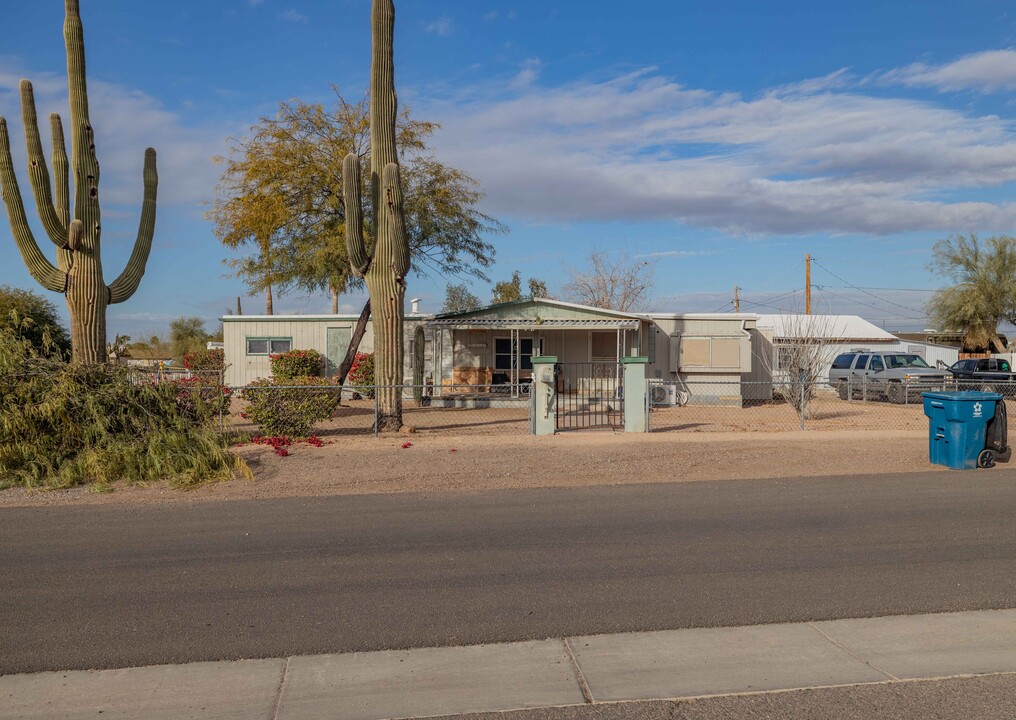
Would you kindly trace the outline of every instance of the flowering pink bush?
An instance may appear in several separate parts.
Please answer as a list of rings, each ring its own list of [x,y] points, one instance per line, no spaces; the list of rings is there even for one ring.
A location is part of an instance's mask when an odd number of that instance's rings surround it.
[[[317,350],[291,350],[291,351],[270,356],[272,374],[275,379],[282,380],[290,380],[307,377],[315,377],[319,376],[324,365],[324,357]]]

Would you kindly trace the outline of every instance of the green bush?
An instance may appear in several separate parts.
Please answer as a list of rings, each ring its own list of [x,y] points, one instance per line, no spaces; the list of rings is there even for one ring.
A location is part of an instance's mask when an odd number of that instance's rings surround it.
[[[178,400],[180,389],[170,383],[155,384],[138,380],[138,375],[124,368],[106,365],[87,366],[68,364],[36,348],[9,329],[0,329],[0,488],[13,486],[59,488],[92,483],[100,486],[117,481],[140,483],[165,479],[177,486],[191,486],[207,481],[232,477],[238,469],[248,472],[245,465],[228,451],[224,440],[217,432],[209,409],[184,408]]]
[[[360,388],[357,392],[366,397],[374,397],[374,392],[375,378],[375,363],[373,353],[356,353],[348,375],[347,385],[351,385]]]
[[[270,357],[271,368],[273,377],[279,380],[291,380],[309,377],[315,377],[319,375],[324,365],[324,357],[317,350],[292,350],[285,353],[277,354]]]
[[[315,425],[331,417],[339,403],[339,388],[324,379],[316,377],[286,379],[259,379],[244,388],[241,396],[247,403],[243,416],[259,426],[262,435],[273,437],[299,438],[309,436]],[[312,386],[316,388],[290,388],[289,385]]]

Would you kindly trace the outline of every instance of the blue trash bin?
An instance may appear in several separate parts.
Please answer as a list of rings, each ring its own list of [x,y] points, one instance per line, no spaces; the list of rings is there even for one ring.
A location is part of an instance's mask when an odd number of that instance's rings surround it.
[[[943,465],[953,469],[976,469],[978,456],[986,447],[986,431],[988,423],[995,415],[996,403],[1002,400],[1002,395],[996,393],[972,391],[922,393],[925,414],[929,419],[929,460],[934,464]]]

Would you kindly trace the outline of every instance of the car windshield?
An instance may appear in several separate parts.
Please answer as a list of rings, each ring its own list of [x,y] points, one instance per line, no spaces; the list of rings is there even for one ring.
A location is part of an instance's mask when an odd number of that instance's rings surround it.
[[[885,355],[884,357],[887,367],[892,369],[903,368],[928,368],[929,366],[921,356],[913,354],[900,354],[896,355]]]

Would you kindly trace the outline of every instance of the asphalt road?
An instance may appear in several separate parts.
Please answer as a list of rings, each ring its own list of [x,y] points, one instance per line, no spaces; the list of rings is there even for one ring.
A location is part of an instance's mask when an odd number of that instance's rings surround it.
[[[507,491],[80,507],[0,509],[0,673],[131,666],[163,663],[505,641],[610,632],[1016,607],[1016,471],[1000,469],[962,473]]]

